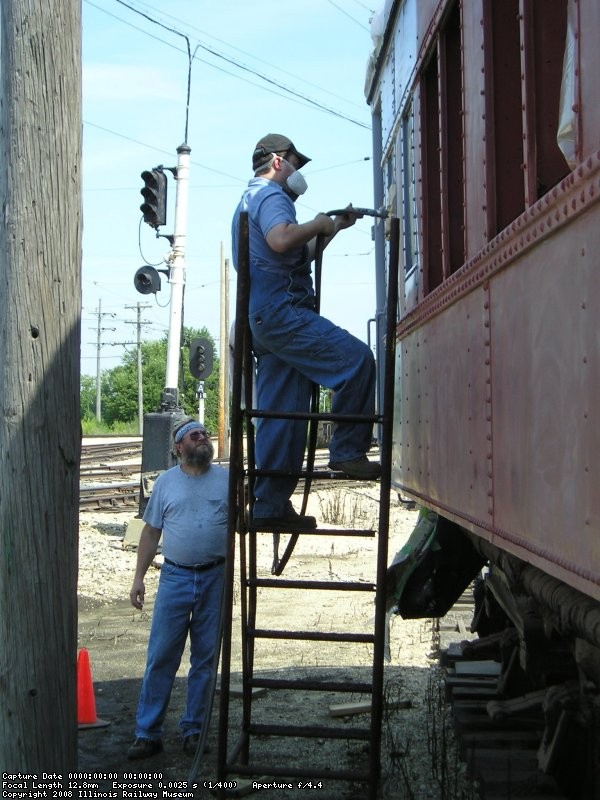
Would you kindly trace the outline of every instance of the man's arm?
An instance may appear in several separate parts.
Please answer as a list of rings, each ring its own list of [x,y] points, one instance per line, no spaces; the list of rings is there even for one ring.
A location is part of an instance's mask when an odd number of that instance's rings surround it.
[[[144,577],[155,556],[162,531],[147,524],[146,524],[142,531],[138,545],[136,569],[134,579],[130,593],[130,599],[133,606],[141,610],[143,606],[145,594],[145,590]]]
[[[357,214],[350,203],[343,212],[345,213],[336,215],[333,219],[333,230],[330,234],[326,234],[324,239],[323,248],[328,245],[338,232],[355,224],[356,220],[362,218],[364,214]],[[316,237],[308,243],[309,251],[309,261],[314,260],[316,247]]]
[[[335,223],[328,215],[320,213],[312,220],[302,224],[292,223],[281,223],[274,226],[266,236],[267,243],[271,249],[278,253],[285,253],[293,249],[304,246],[321,233],[327,236],[333,237],[335,230]]]

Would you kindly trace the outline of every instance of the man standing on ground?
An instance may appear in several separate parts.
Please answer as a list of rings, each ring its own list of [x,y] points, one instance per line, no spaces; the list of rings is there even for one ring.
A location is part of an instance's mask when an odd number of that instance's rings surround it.
[[[214,448],[204,427],[194,420],[186,420],[174,430],[174,444],[180,463],[160,475],[155,483],[143,517],[145,524],[139,542],[136,571],[130,595],[133,606],[142,610],[145,597],[144,577],[155,556],[161,535],[164,559],[153,612],[146,665],[136,717],[135,740],[128,752],[128,759],[146,758],[162,751],[162,728],[172,689],[188,635],[190,639],[190,669],[188,674],[186,706],[180,721],[184,751],[193,755],[202,731],[209,702],[213,664],[218,641],[228,522],[228,470],[212,463]]]
[[[333,390],[332,413],[373,416],[375,403],[375,365],[372,352],[366,344],[316,313],[311,268],[317,236],[323,233],[325,246],[340,231],[354,224],[359,216],[350,206],[333,220],[324,213],[301,225],[297,221],[294,202],[306,189],[306,182],[299,171],[310,159],[297,150],[291,140],[281,134],[268,134],[257,143],[252,158],[254,174],[235,212],[232,225],[232,251],[235,266],[238,252],[239,214],[248,212],[250,271],[249,323],[257,365],[257,409],[290,412],[308,412],[313,382]],[[299,472],[304,458],[307,424],[305,420],[257,419],[256,444],[256,462],[259,469]],[[295,477],[259,477],[255,481],[254,522],[289,530],[315,528],[315,517],[299,517],[289,500],[298,481]],[[372,423],[338,423],[330,443],[330,467],[357,479],[374,480],[380,475],[380,464],[369,461],[366,454],[372,443]]]

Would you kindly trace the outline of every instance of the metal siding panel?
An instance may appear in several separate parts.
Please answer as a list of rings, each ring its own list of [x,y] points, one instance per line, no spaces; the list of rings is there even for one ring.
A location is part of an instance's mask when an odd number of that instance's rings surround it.
[[[598,254],[600,250],[600,229],[590,212],[574,221],[567,236],[548,238],[514,267],[495,276],[492,282],[493,462],[496,537],[521,545],[526,559],[564,578],[564,569],[571,574],[569,582],[579,584],[578,574],[597,580],[600,593],[600,331],[600,285],[598,281]]]
[[[394,46],[392,42],[390,50],[386,56],[385,65],[381,74],[381,143],[383,152],[387,149],[395,120],[396,112],[396,105],[394,97]]]
[[[416,0],[406,0],[399,12],[396,22],[396,28],[394,36],[395,73],[397,92],[396,90],[397,109],[401,110],[407,95],[411,88],[416,68],[418,43],[417,38],[417,7]]]
[[[398,401],[396,435],[401,447],[400,482],[403,488],[431,505],[439,503],[444,510],[462,515],[466,520],[486,526],[491,524],[491,485],[489,477],[488,457],[490,453],[489,430],[489,386],[486,382],[489,376],[488,330],[486,326],[485,290],[479,289],[414,331],[398,344],[401,354],[401,397]]]

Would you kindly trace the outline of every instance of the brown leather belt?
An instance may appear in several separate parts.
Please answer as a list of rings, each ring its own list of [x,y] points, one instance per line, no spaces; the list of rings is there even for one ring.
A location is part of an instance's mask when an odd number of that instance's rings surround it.
[[[202,564],[186,565],[178,563],[164,557],[164,563],[168,564],[172,566],[184,569],[195,571],[204,571],[212,568],[222,564],[225,562],[225,557],[220,558],[215,560],[214,561]]]

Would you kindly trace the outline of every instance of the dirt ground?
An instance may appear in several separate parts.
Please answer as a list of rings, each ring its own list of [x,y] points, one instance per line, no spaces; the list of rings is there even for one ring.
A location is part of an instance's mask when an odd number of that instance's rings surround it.
[[[98,718],[109,725],[79,731],[79,771],[87,773],[114,771],[120,775],[160,773],[164,782],[187,781],[193,760],[183,752],[177,725],[183,706],[188,658],[186,652],[178,673],[166,721],[164,752],[146,761],[130,762],[125,756],[133,739],[134,717],[144,667],[149,628],[159,569],[151,568],[146,579],[147,603],[142,613],[131,607],[128,596],[137,555],[121,546],[132,513],[110,512],[81,512],[78,646],[89,651]],[[441,793],[435,776],[440,747],[431,723],[432,705],[437,695],[437,659],[432,650],[432,620],[405,621],[395,615],[390,624],[390,659],[385,668],[386,702],[410,701],[411,707],[385,711],[382,752],[383,772],[381,796],[387,798],[471,798],[462,788],[462,768],[453,754],[443,755],[456,771],[456,793]],[[281,629],[372,632],[373,594],[366,592],[311,591],[260,589],[257,626]],[[270,676],[289,674],[335,679],[369,680],[372,649],[364,644],[280,641],[256,648],[255,672]],[[374,581],[376,539],[302,535],[283,577]],[[271,690],[253,701],[253,713],[257,721],[368,727],[368,715],[331,718],[331,704],[357,702],[360,696],[293,691]],[[334,741],[294,739],[254,740],[252,747],[257,761],[282,764],[352,766],[366,759],[364,743],[346,739]],[[324,527],[370,527],[375,525],[378,503],[376,490],[325,489],[314,492],[308,512],[316,515]],[[317,796],[331,800],[365,797],[364,787],[333,781],[318,790],[262,789],[257,796],[281,799]],[[393,499],[388,563],[406,540],[417,520],[417,511],[406,509]],[[202,784],[215,778],[219,699],[217,695],[208,740],[209,748],[196,779],[195,797],[212,797]],[[240,683],[239,588],[236,582],[232,654],[232,684]],[[258,562],[261,574],[269,576],[273,553],[272,535],[264,533],[259,542]],[[229,747],[237,740],[242,700],[233,697],[230,706]],[[107,787],[99,780],[98,789]]]

